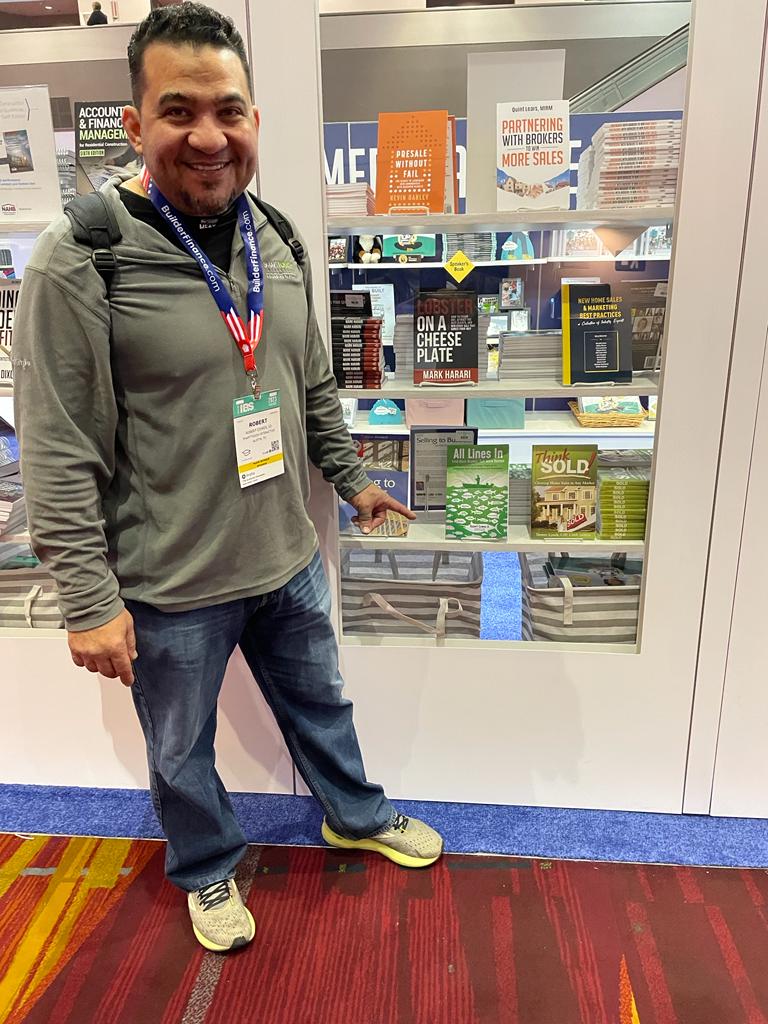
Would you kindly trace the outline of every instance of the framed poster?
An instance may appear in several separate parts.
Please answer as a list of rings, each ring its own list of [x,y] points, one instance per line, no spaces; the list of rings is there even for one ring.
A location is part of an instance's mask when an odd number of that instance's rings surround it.
[[[502,279],[499,291],[499,310],[503,311],[521,307],[523,306],[524,298],[524,283],[522,277],[511,277]]]
[[[48,88],[44,86],[0,88],[0,227],[11,227],[16,223],[52,221],[62,211],[56,154]]]

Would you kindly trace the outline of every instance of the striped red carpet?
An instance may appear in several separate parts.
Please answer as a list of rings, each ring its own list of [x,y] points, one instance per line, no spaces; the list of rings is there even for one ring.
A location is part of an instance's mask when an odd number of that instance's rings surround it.
[[[447,856],[430,871],[407,872],[373,855],[352,856],[315,848],[252,847],[242,866],[239,883],[259,926],[254,945],[228,958],[203,952],[191,935],[183,897],[163,880],[163,845],[142,841],[0,836],[0,1023],[5,1024],[354,1024],[768,1024],[768,872],[536,861],[491,857]]]

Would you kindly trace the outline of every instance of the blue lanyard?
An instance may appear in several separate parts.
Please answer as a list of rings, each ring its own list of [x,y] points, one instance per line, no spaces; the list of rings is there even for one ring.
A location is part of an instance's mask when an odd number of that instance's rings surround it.
[[[200,266],[205,280],[230,333],[242,355],[245,372],[249,377],[254,394],[257,398],[259,390],[255,353],[262,336],[264,321],[263,269],[258,241],[250,208],[244,194],[237,199],[238,226],[244,243],[248,281],[247,300],[249,313],[247,329],[221,276],[183,226],[179,214],[158,188],[145,166],[141,175],[141,182],[148,196],[159,213],[173,229],[184,247]]]

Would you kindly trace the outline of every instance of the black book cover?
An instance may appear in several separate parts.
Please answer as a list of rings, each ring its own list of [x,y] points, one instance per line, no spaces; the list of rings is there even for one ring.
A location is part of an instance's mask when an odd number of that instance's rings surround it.
[[[417,293],[414,308],[414,385],[446,385],[477,384],[479,379],[478,360],[478,320],[477,297],[475,292],[445,289]]]
[[[632,342],[630,316],[623,295],[612,295],[610,284],[562,284],[563,364],[563,385],[605,383],[626,384],[632,382]]]

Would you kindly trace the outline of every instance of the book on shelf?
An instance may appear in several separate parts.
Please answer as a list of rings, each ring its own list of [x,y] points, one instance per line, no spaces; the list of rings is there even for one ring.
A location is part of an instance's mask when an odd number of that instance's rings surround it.
[[[342,264],[346,265],[349,261],[349,236],[331,237],[328,240],[328,261],[330,265]]]
[[[375,484],[396,500],[407,507],[408,501],[408,472],[394,469],[371,466],[366,466],[365,471],[370,481]],[[369,536],[403,536],[407,534],[407,528],[408,520],[396,512],[383,524],[370,532]],[[339,530],[347,532],[356,531],[357,527],[350,521],[357,513],[353,506],[340,500],[339,505]]]
[[[631,316],[632,354],[634,370],[652,370],[658,368],[665,323],[668,285],[667,280],[644,280],[623,282],[621,287],[625,289]]]
[[[521,307],[519,308],[514,308],[508,311],[509,331],[513,333],[526,333],[531,331],[531,311],[530,307]]]
[[[0,281],[12,281],[16,280],[16,270],[14,264],[13,247],[2,247],[0,250]]]
[[[394,342],[395,364],[395,380],[411,383],[413,382],[414,336],[414,313],[397,313],[395,320]]]
[[[509,495],[509,445],[468,445],[448,444],[447,449],[445,534],[447,539],[507,540]]]
[[[619,413],[625,415],[640,415],[645,412],[638,396],[617,396],[609,395],[602,396],[578,397],[578,411],[584,414],[602,414]]]
[[[593,259],[607,255],[608,251],[603,243],[591,228],[569,228],[553,230],[550,234],[550,254],[552,258],[562,257],[577,258],[586,260]]]
[[[326,184],[325,189],[328,217],[340,217],[344,216],[359,217],[372,216],[375,212],[375,205],[374,196],[370,186],[367,182],[348,184]]]
[[[647,416],[650,421],[655,421],[657,417],[657,400],[658,396],[653,395],[647,397]]]
[[[500,310],[499,303],[499,293],[477,295],[478,312],[482,314],[499,314]]]
[[[26,527],[26,512],[23,486],[19,476],[10,476],[0,477],[0,543],[4,535],[10,535],[18,532]]]
[[[335,290],[330,292],[331,300],[331,314],[332,360],[333,370],[339,388],[353,388],[380,389],[384,376],[384,364],[381,335],[382,320],[371,315],[371,295],[367,292]]]
[[[410,497],[409,506],[413,511],[428,512],[444,512],[446,505],[447,446],[451,444],[472,445],[477,444],[477,429],[466,427],[449,427],[413,426],[410,435],[411,470],[410,479]]]
[[[414,333],[413,382],[417,385],[454,386],[464,384],[477,384],[479,380],[478,359],[478,314],[476,293],[451,289],[418,292],[414,301]]]
[[[520,525],[529,526],[531,517],[531,465],[526,463],[515,463],[509,465],[509,494],[508,521],[509,525]]]
[[[585,445],[561,447],[534,445],[532,449],[531,504],[530,530],[532,538],[557,540],[565,536],[586,540],[595,540],[596,520],[597,445]]]
[[[612,295],[610,284],[566,284],[562,284],[562,381],[564,385],[583,384],[632,383],[632,343],[630,318],[622,295]]]
[[[377,166],[375,213],[384,215],[446,213],[457,213],[458,205],[456,168],[456,134],[455,121],[446,110],[381,113],[378,120]]]
[[[497,210],[515,210],[568,209],[570,204],[570,160],[569,105],[568,100],[506,102],[497,104],[496,175]]]
[[[350,430],[354,428],[358,407],[358,399],[354,398],[340,398],[342,413],[345,425]]]
[[[443,253],[443,261],[446,262],[460,252],[469,258],[473,263],[495,261],[497,244],[495,232],[447,232],[442,235]]]
[[[19,294],[20,282],[0,276],[0,386],[6,386],[13,385],[12,349],[14,316]]]
[[[15,433],[12,429],[0,426],[0,479],[19,473],[19,444]]]
[[[501,332],[499,336],[499,352],[498,377],[500,381],[516,382],[548,380],[555,386],[561,373],[562,357],[562,332],[543,331],[535,332]],[[530,310],[523,311],[510,311],[510,317],[524,312],[529,318]]]
[[[604,123],[594,135],[590,144],[582,152],[579,159],[577,194],[577,209],[667,205],[674,203],[681,148],[681,121],[672,118],[637,122],[623,121]]]
[[[393,344],[395,328],[395,302],[394,285],[390,283],[366,283],[364,284],[352,284],[353,291],[366,291],[371,295],[372,315],[382,320],[382,343],[387,344]]]
[[[412,234],[396,235],[383,234],[382,239],[382,262],[412,263],[433,262],[437,259],[437,235]]]
[[[650,469],[645,467],[621,467],[607,468],[599,466],[597,474],[598,499],[597,512],[597,526],[601,539],[640,540],[645,538],[650,482]]]
[[[646,470],[650,473],[653,456],[653,449],[605,449],[598,452],[598,465],[599,469],[610,468],[624,468],[635,467]]]
[[[504,311],[523,307],[524,303],[524,282],[522,277],[510,277],[501,279],[499,290],[499,310]]]
[[[76,166],[79,174],[85,174],[90,187],[85,189],[97,191],[117,172],[130,171],[138,174],[140,170],[140,161],[128,138],[122,123],[122,114],[127,102],[90,101],[84,102],[77,101],[74,105]]]

